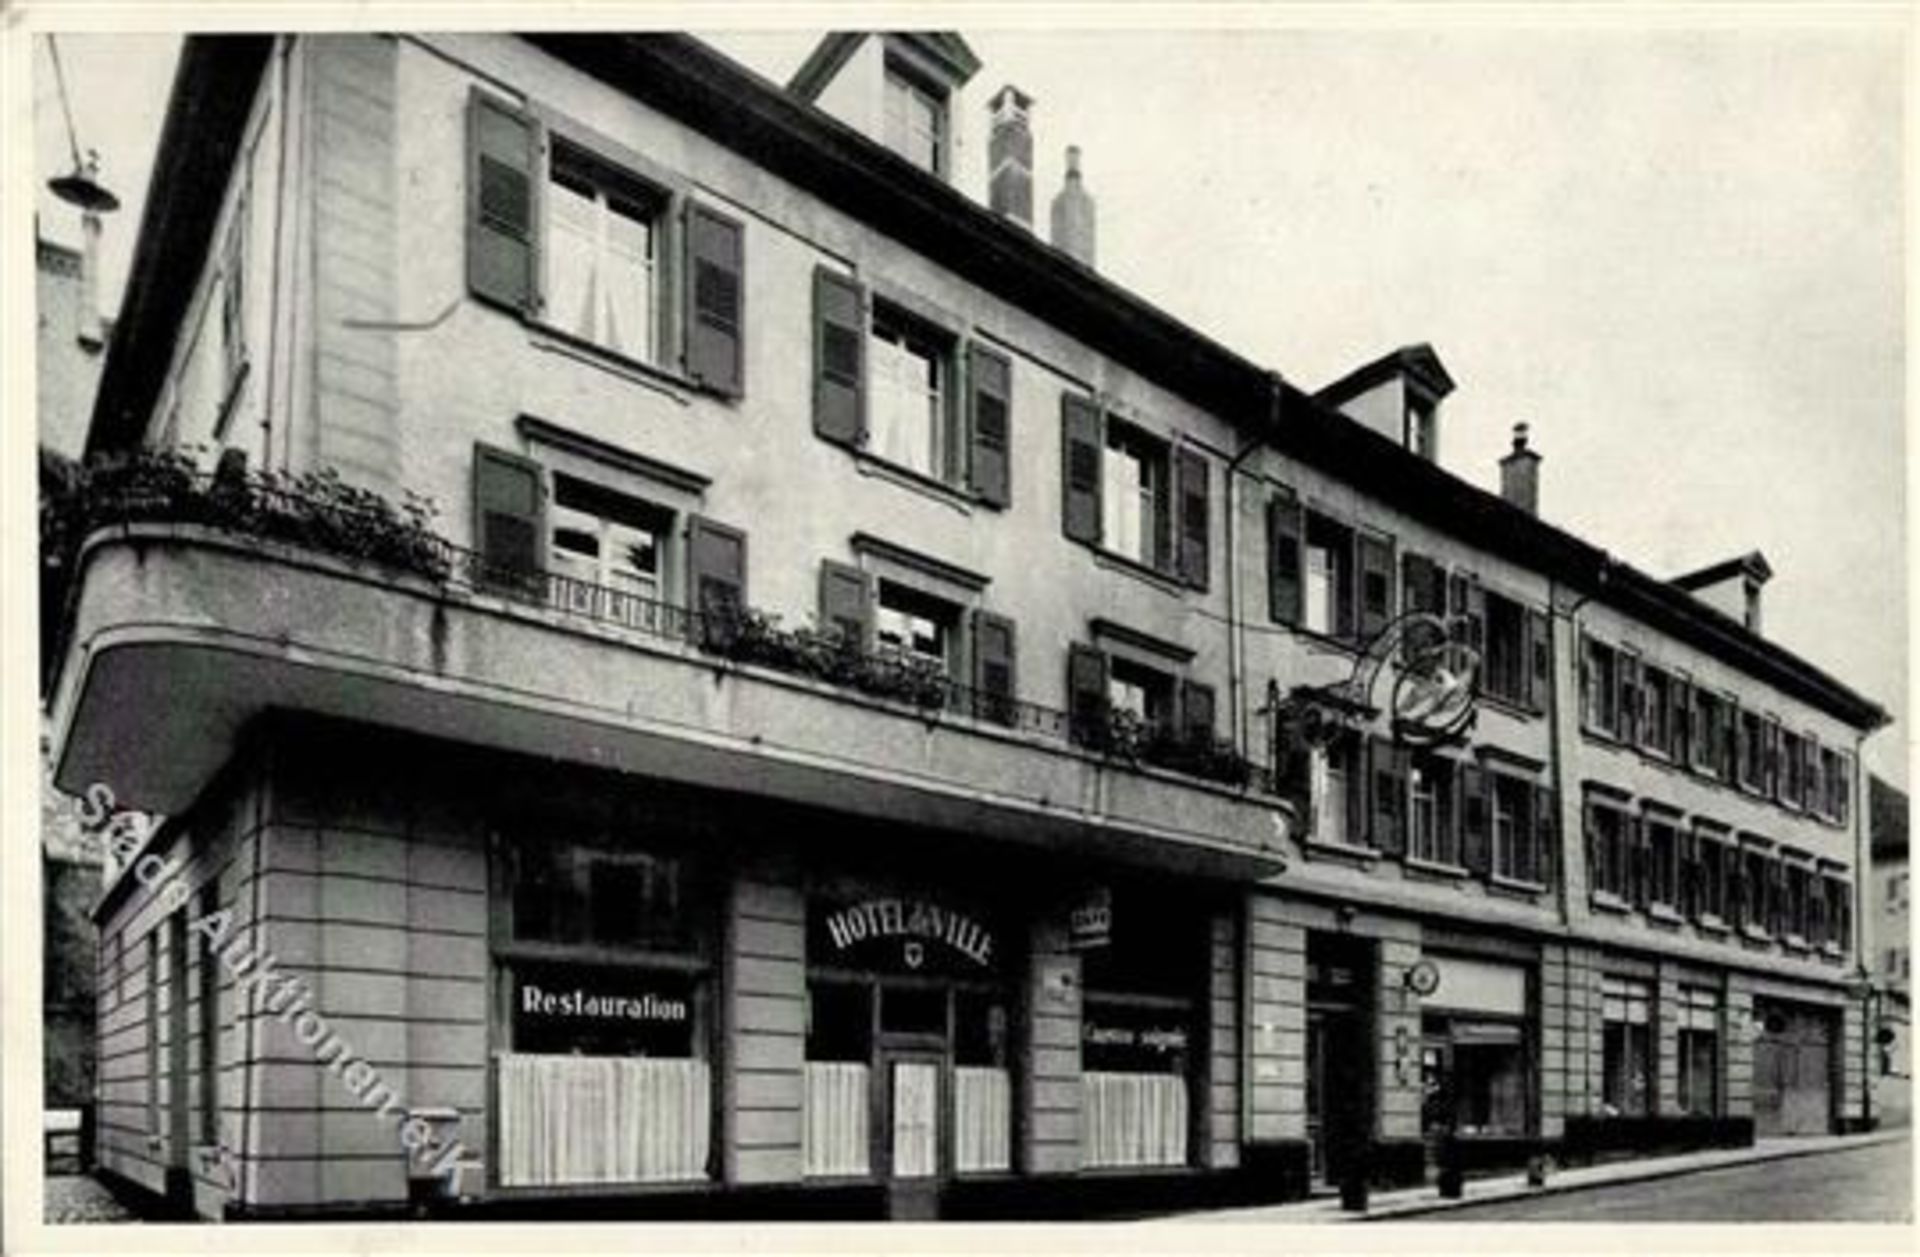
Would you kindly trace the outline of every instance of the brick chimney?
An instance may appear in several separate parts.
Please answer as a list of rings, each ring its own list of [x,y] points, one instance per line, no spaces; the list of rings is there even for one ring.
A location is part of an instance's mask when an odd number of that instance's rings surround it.
[[[1514,425],[1511,451],[1499,461],[1501,477],[1501,495],[1505,500],[1532,515],[1538,515],[1539,495],[1539,467],[1542,457],[1528,447],[1529,427],[1525,422]]]
[[[988,156],[990,173],[989,202],[991,210],[1031,229],[1033,217],[1033,194],[1032,183],[1033,143],[1029,120],[1034,99],[1010,84],[1001,88],[989,102],[990,132]]]
[[[1089,268],[1095,266],[1095,203],[1083,186],[1078,145],[1066,148],[1067,168],[1063,187],[1051,203],[1052,244]]]

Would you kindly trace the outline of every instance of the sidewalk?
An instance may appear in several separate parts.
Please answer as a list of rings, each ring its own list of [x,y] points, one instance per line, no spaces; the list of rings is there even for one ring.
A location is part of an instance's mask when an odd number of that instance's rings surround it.
[[[85,1175],[59,1174],[46,1177],[43,1219],[46,1224],[129,1222],[140,1220],[95,1178]]]
[[[1407,1219],[1477,1204],[1550,1195],[1689,1174],[1707,1170],[1840,1151],[1909,1139],[1912,1129],[1902,1127],[1859,1135],[1802,1137],[1763,1140],[1748,1148],[1711,1150],[1664,1157],[1646,1158],[1554,1171],[1542,1188],[1528,1188],[1524,1173],[1469,1180],[1461,1200],[1443,1200],[1433,1185],[1374,1192],[1365,1214],[1342,1211],[1337,1195],[1278,1205],[1201,1212],[1162,1219],[1169,1222],[1258,1222],[1288,1225],[1308,1225]]]

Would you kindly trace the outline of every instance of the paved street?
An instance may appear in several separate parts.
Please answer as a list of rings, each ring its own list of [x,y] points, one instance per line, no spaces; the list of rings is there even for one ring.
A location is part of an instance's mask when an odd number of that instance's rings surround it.
[[[1904,1140],[1871,1146],[1577,1192],[1464,1207],[1420,1217],[1420,1222],[1689,1222],[1810,1221],[1904,1222],[1912,1221],[1912,1142]]]
[[[90,1175],[49,1175],[46,1181],[44,1221],[49,1224],[124,1222],[137,1220],[107,1189]]]

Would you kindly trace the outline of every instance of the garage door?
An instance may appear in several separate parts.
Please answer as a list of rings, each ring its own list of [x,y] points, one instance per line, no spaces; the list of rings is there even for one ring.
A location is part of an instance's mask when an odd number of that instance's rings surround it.
[[[1785,1003],[1756,1000],[1754,1013],[1759,1032],[1754,1045],[1754,1109],[1756,1136],[1826,1134],[1831,1130],[1833,1047],[1833,1016],[1828,1011]]]

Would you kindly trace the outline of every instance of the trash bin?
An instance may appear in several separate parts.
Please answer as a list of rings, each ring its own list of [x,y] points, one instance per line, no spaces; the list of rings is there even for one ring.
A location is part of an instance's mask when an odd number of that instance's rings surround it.
[[[1367,1145],[1355,1150],[1343,1172],[1340,1185],[1341,1207],[1345,1212],[1366,1212],[1369,1207],[1371,1168],[1371,1146]]]
[[[1464,1176],[1458,1138],[1449,1131],[1440,1141],[1438,1151],[1438,1190],[1441,1198],[1451,1200],[1463,1198],[1464,1193]]]

